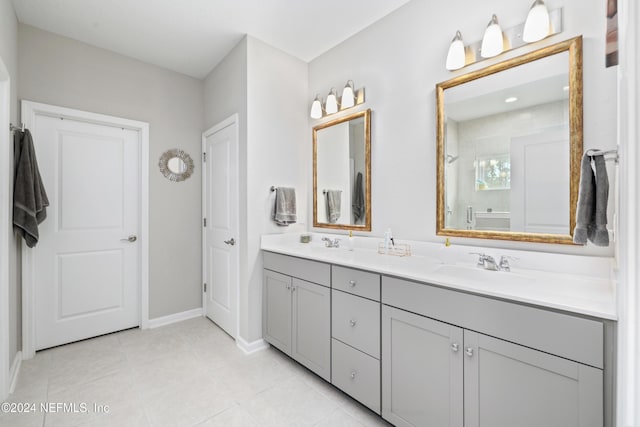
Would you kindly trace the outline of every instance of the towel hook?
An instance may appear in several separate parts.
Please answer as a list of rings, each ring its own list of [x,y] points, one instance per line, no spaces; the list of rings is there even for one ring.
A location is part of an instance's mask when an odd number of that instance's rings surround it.
[[[270,189],[271,192],[273,192],[277,190],[277,187],[273,186],[271,186]]]

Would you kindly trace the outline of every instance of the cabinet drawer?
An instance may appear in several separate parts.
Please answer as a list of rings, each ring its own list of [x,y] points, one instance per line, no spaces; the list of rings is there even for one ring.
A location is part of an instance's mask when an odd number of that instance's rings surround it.
[[[374,300],[380,301],[380,275],[378,274],[337,266],[332,266],[332,287],[346,292]]]
[[[332,292],[332,336],[347,344],[376,358],[379,359],[380,355],[380,303],[356,296],[345,293],[334,289]]]
[[[396,307],[438,320],[553,354],[601,369],[604,367],[604,326],[602,322],[524,305],[451,290],[435,286],[384,276],[382,280],[382,300],[384,304]]]
[[[375,412],[380,414],[380,361],[345,344],[333,338],[332,343],[332,384],[339,388]]]
[[[263,254],[263,268],[281,273],[307,281],[319,284],[326,286],[330,286],[330,265],[321,262],[313,261],[264,251]]]

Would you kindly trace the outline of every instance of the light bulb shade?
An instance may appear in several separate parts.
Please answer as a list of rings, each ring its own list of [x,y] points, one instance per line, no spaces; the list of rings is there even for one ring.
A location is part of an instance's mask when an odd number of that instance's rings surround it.
[[[326,103],[325,106],[325,110],[327,114],[332,114],[337,112],[338,110],[337,97],[335,88],[332,88],[327,97]]]
[[[319,96],[320,95],[317,95],[311,106],[310,117],[314,119],[318,119],[322,117],[322,102]]]
[[[354,106],[355,104],[354,86],[353,81],[349,80],[345,86],[342,93],[341,104],[341,109],[349,108]]]
[[[465,48],[460,31],[458,31],[455,36],[450,45],[446,60],[446,70],[456,70],[461,68],[466,65],[466,59]]]
[[[503,52],[503,48],[504,44],[503,39],[503,33],[495,15],[494,14],[485,31],[481,47],[481,56],[484,58],[488,58],[496,56]]]
[[[543,0],[535,0],[529,11],[525,24],[523,32],[523,40],[529,43],[541,40],[548,36],[550,33],[550,19],[548,10]]]

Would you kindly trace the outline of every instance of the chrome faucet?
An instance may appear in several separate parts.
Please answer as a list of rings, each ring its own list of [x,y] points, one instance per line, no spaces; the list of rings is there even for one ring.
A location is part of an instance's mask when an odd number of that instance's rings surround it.
[[[518,260],[518,258],[509,256],[502,255],[500,259],[499,266],[499,267],[501,271],[510,272],[510,267],[509,260]]]
[[[333,239],[333,240],[327,237],[323,237],[321,241],[325,241],[325,247],[332,248],[339,248],[340,241],[341,240],[337,238]]]
[[[510,272],[510,267],[509,260],[517,260],[517,258],[509,256],[502,255],[498,264],[493,256],[487,255],[483,253],[478,253],[472,252],[469,254],[474,254],[479,256],[477,266],[484,268],[485,270],[496,271],[501,271]]]

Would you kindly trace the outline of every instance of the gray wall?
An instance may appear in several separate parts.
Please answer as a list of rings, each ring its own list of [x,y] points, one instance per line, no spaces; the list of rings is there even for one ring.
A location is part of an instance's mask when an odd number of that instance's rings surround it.
[[[414,0],[309,63],[309,90],[307,99],[309,104],[317,92],[324,97],[331,87],[342,88],[348,79],[352,79],[357,87],[366,87],[366,103],[363,108],[372,108],[372,235],[381,236],[388,227],[392,227],[395,238],[428,241],[445,241],[435,235],[436,166],[435,103],[435,84],[451,78],[542,46],[580,35],[584,35],[584,148],[616,148],[616,67],[606,69],[604,64],[605,48],[606,2],[598,0],[559,0],[547,3],[551,9],[564,7],[564,32],[547,40],[452,73],[448,72],[444,65],[448,47],[456,30],[460,30],[467,43],[481,40],[483,31],[492,14],[496,13],[503,28],[509,28],[525,21],[530,2],[450,0],[437,6],[430,0]],[[592,255],[613,255],[613,248],[582,247],[452,238],[453,242],[479,245]],[[612,186],[610,204],[614,203],[614,190]],[[609,218],[609,226],[613,227],[613,218]],[[613,175],[609,180],[615,185]],[[312,121],[312,126],[320,121]]]
[[[299,232],[305,228],[307,198],[306,194],[309,170],[310,136],[307,132],[307,64],[250,36],[243,39],[208,76],[205,81],[205,127],[210,127],[234,113],[239,113],[240,135],[240,291],[240,324],[239,337],[250,343],[262,338],[261,311],[262,283],[262,260],[260,254],[260,236],[265,233]],[[271,185],[295,187],[297,192],[298,224],[287,227],[278,227],[270,219],[273,197],[269,190]]]
[[[17,94],[18,66],[18,22],[12,6],[9,0],[0,0],[0,56],[9,73],[11,81],[10,91],[11,95],[11,122],[15,124],[19,122]],[[20,266],[19,259],[20,245],[18,239],[14,236],[10,243],[9,255],[9,358],[10,365],[21,346],[21,293],[19,272]]]
[[[203,99],[204,85],[202,81],[28,26],[19,24],[19,62],[20,76],[18,87],[18,98],[148,122],[150,126],[150,204],[149,208],[150,216],[150,290],[149,315],[151,319],[201,307],[201,170],[200,166],[201,136],[203,128]],[[190,179],[181,183],[170,182],[161,175],[157,167],[158,157],[169,148],[181,148],[191,154],[196,165],[195,173]]]

